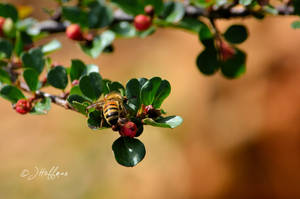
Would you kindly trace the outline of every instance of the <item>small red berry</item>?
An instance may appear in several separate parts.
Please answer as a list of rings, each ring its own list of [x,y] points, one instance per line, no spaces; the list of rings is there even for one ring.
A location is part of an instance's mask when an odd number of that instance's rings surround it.
[[[220,52],[222,61],[227,61],[227,60],[232,58],[235,54],[236,53],[234,48],[231,46],[226,42],[222,41],[220,44]]]
[[[120,131],[119,132],[121,136],[131,137],[131,138],[135,137],[135,136],[137,132],[137,128],[136,124],[130,121],[128,122],[122,126],[121,127]]]
[[[79,25],[77,24],[72,24],[68,26],[66,30],[66,34],[68,38],[74,40],[79,41],[83,40],[83,36]]]
[[[79,80],[75,79],[76,80],[73,80],[71,84],[73,85],[71,86],[75,86],[79,84]]]
[[[23,99],[19,99],[21,100],[18,100],[15,106],[16,113],[17,112],[21,114],[25,114],[28,113],[31,109],[32,108],[30,100]]]
[[[147,5],[146,7],[145,5],[144,11],[146,14],[147,15],[152,17],[154,14],[154,7],[151,5]]]
[[[144,110],[144,114],[148,114],[148,112],[154,109],[152,105],[149,105],[145,107]]]
[[[150,17],[145,15],[139,14],[141,15],[137,15],[134,19],[134,24],[135,28],[139,31],[143,31],[148,29],[151,26],[152,22]]]
[[[3,36],[3,26],[5,22],[5,18],[4,17],[0,17],[0,36]]]

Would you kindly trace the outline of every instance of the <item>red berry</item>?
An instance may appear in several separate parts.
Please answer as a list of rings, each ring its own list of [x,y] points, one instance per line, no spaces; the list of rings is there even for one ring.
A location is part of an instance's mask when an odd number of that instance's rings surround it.
[[[72,24],[68,26],[66,30],[66,34],[68,38],[74,40],[79,41],[83,40],[83,36],[79,25],[77,24]]]
[[[3,26],[5,22],[5,18],[4,17],[0,17],[0,36],[3,36]]]
[[[75,86],[79,84],[79,80],[76,79],[72,81],[72,86]]]
[[[222,41],[220,44],[220,52],[222,61],[226,61],[231,58],[235,55],[235,49],[226,42]]]
[[[32,108],[31,103],[29,100],[23,99],[19,99],[21,100],[18,100],[15,106],[15,110],[19,113],[21,114],[25,114],[29,112],[31,109]]]
[[[131,137],[131,138],[135,137],[135,136],[137,132],[137,128],[136,124],[130,121],[128,122],[122,126],[119,132],[121,136]]]
[[[152,22],[150,17],[145,15],[139,14],[141,15],[137,15],[134,19],[134,24],[135,28],[139,31],[143,31],[148,29],[151,26]]]
[[[144,11],[146,14],[147,15],[152,17],[154,14],[154,7],[151,5],[147,5],[146,7],[145,5]]]

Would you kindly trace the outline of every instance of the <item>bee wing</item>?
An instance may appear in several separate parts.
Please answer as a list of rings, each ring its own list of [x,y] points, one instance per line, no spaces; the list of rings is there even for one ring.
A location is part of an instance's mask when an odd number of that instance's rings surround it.
[[[101,101],[95,103],[87,107],[86,110],[88,110],[92,108],[101,109],[102,109],[102,108],[105,103],[102,99]]]

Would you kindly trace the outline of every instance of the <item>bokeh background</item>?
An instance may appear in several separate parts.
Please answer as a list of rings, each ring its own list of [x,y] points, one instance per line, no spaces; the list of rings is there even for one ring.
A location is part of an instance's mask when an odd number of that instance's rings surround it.
[[[200,74],[195,65],[195,60],[202,48],[196,35],[176,29],[160,29],[153,35],[145,39],[120,39],[114,42],[115,50],[114,54],[105,54],[96,59],[92,59],[83,54],[75,43],[65,38],[63,34],[57,34],[39,43],[44,43],[55,37],[63,43],[63,48],[50,56],[62,65],[69,66],[70,60],[75,58],[99,65],[102,76],[125,83],[131,78],[159,76],[170,81],[172,88],[171,94],[162,106],[170,114],[176,114],[184,117],[184,123],[174,130],[146,127],[141,138],[147,148],[147,154],[144,160],[134,168],[125,168],[116,163],[111,148],[112,143],[119,135],[109,130],[95,131],[88,128],[84,117],[71,111],[67,111],[55,105],[47,116],[18,115],[6,100],[0,99],[0,136],[0,198],[7,199],[29,198],[34,199],[50,199],[54,198],[71,199],[119,198],[126,199],[148,198],[163,199],[169,198],[176,199],[291,199],[300,198],[300,82],[300,32],[290,28],[290,23],[298,17],[269,17],[261,21],[253,19],[229,20],[220,20],[216,22],[222,31],[232,23],[247,24],[251,37],[243,44],[239,46],[248,53],[247,74],[236,80],[225,79],[219,74],[209,77]],[[44,177],[39,177],[31,181],[21,178],[20,174],[23,169],[34,170],[35,166],[49,170],[53,166],[59,166],[59,171],[67,171],[69,175],[55,180],[48,180]],[[42,11],[42,7],[55,8],[53,1],[43,0],[19,0],[10,2],[20,5],[34,5],[33,16],[39,19],[46,19],[47,15]]]

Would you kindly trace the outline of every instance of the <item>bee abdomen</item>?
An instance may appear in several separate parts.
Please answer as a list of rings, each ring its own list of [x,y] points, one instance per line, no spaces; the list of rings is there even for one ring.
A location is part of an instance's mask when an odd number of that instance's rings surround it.
[[[117,105],[114,104],[110,104],[104,107],[104,111],[103,113],[106,120],[108,124],[113,125],[115,125],[117,123],[119,116],[119,108],[118,110]]]

